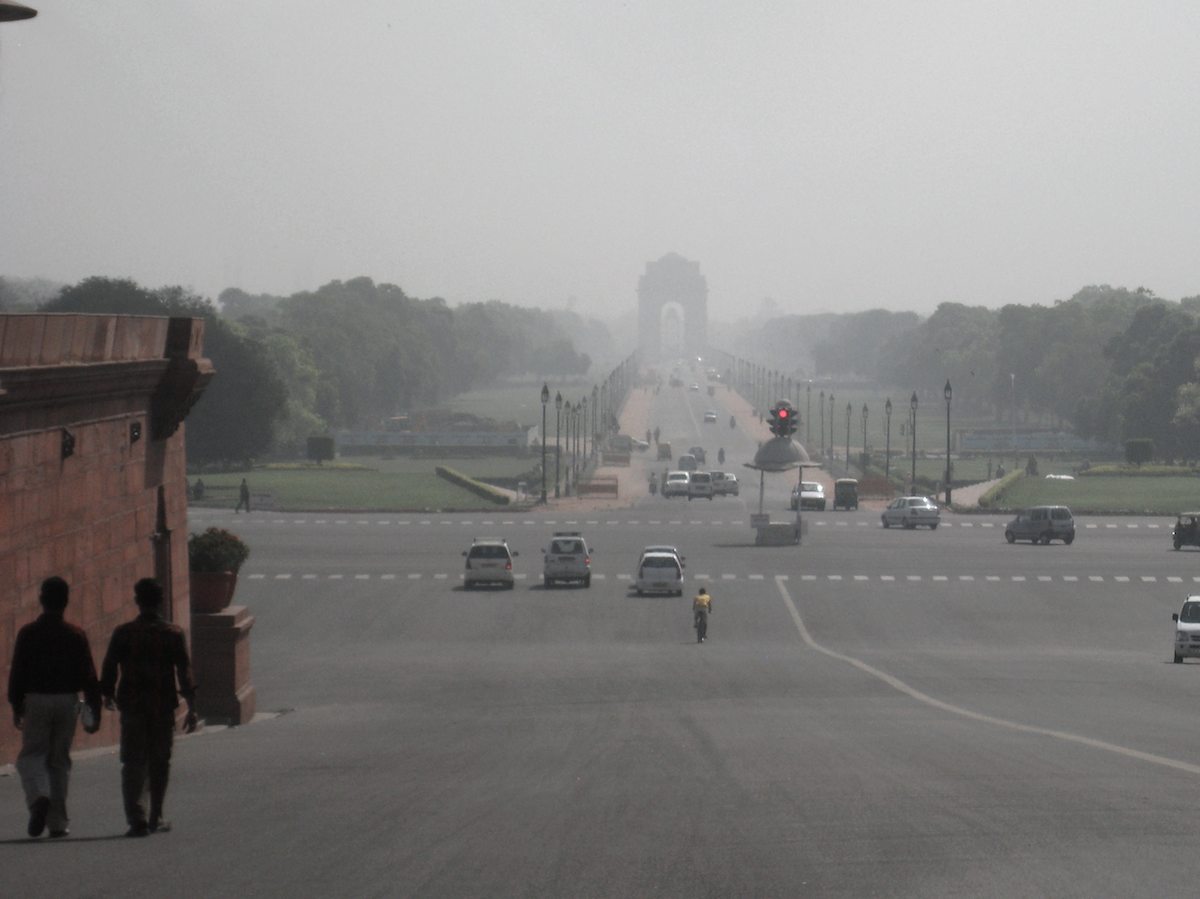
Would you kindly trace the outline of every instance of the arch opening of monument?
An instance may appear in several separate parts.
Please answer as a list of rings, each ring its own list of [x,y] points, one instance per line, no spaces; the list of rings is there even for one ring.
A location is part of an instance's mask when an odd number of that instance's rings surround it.
[[[668,253],[655,262],[648,263],[638,285],[639,309],[639,348],[643,361],[698,357],[707,351],[707,283],[699,268],[699,264],[674,253]]]

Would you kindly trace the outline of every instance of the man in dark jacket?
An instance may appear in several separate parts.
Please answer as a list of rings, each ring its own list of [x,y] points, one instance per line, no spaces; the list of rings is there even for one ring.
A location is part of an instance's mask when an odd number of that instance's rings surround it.
[[[163,590],[156,580],[146,577],[135,584],[135,599],[140,612],[136,619],[115,628],[103,665],[100,686],[107,707],[120,710],[123,805],[129,827],[126,836],[138,837],[171,829],[163,814],[179,697],[183,696],[188,709],[183,728],[190,734],[197,726],[189,655],[183,630],[162,618]],[[148,781],[150,797],[149,818],[142,801]]]
[[[84,730],[94,734],[99,728],[100,696],[92,654],[85,631],[63,619],[69,600],[69,585],[59,576],[44,580],[40,589],[41,616],[18,631],[10,671],[8,693],[15,727],[22,732],[22,746],[16,764],[26,796],[29,813],[28,834],[33,838],[41,835],[48,823],[51,837],[64,837],[70,832],[66,804],[71,763],[69,752],[75,733],[79,695],[82,691],[87,707]]]

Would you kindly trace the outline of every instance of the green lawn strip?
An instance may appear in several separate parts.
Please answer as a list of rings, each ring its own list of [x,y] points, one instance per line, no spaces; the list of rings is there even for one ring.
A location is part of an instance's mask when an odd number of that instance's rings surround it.
[[[1072,480],[1048,479],[1044,477],[1019,477],[998,500],[999,507],[1011,510],[1036,505],[1067,505],[1077,514],[1140,514],[1172,516],[1180,512],[1200,509],[1200,478],[1185,476],[1129,477],[1079,477]]]

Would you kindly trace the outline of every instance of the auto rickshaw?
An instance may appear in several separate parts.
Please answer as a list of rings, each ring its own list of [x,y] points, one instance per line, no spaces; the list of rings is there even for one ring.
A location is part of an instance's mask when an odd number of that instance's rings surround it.
[[[1178,551],[1182,546],[1200,546],[1200,512],[1180,512],[1173,529],[1173,548]]]
[[[858,508],[858,480],[851,478],[842,478],[836,480],[834,485],[833,510],[837,510],[839,507],[848,510]]]

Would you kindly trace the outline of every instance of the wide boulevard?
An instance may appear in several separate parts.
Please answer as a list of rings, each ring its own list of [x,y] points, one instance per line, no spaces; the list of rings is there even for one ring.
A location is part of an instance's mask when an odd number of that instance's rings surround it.
[[[254,612],[253,678],[264,720],[179,740],[170,799],[175,831],[143,841],[121,839],[117,762],[109,753],[75,761],[71,839],[29,846],[16,778],[0,779],[13,837],[0,845],[5,895],[602,896],[1183,896],[1197,893],[1192,859],[1199,832],[1200,752],[1196,713],[1200,664],[1172,664],[1173,613],[1200,584],[1200,553],[1170,549],[1170,522],[1159,518],[1081,518],[1073,546],[1007,545],[1001,516],[945,514],[937,531],[882,529],[877,508],[805,514],[801,546],[755,547],[748,516],[758,509],[758,475],[744,468],[756,445],[746,426],[730,429],[723,397],[663,388],[654,417],[677,454],[695,441],[730,454],[725,467],[742,475],[742,495],[695,502],[640,496],[618,509],[363,514],[194,512],[192,526],[233,525],[253,546],[236,599]],[[543,588],[540,551],[555,530],[582,530],[594,546],[592,587]],[[481,536],[503,536],[519,553],[513,590],[463,590],[461,551]],[[674,543],[687,558],[684,597],[638,597],[631,588],[637,554],[649,543]],[[708,642],[698,645],[691,627],[690,596],[702,584],[716,597]],[[793,473],[766,478],[763,503],[777,520],[785,520]],[[652,463],[639,457],[628,476],[643,477]],[[709,406],[722,412],[717,425],[702,423]]]

